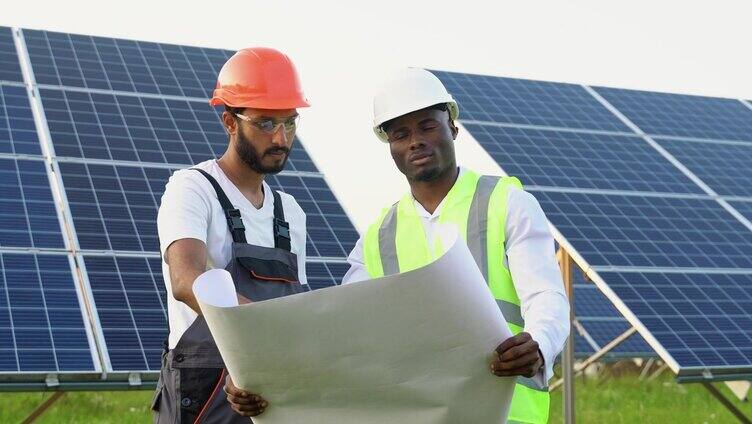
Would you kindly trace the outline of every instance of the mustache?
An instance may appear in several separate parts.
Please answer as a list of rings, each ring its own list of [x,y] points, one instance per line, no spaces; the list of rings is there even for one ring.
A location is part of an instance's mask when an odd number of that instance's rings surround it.
[[[290,150],[291,149],[283,147],[279,147],[277,148],[272,148],[268,149],[264,152],[265,156],[267,154],[282,153],[289,154]]]

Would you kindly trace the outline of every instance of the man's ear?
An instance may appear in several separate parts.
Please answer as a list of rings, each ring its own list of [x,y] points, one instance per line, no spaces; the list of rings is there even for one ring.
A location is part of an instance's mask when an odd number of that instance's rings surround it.
[[[237,121],[233,115],[233,114],[225,110],[222,115],[222,120],[223,126],[228,135],[234,135],[237,131],[238,127],[237,126]]]
[[[459,130],[454,121],[450,119],[449,123],[451,131],[452,131],[453,139],[455,141],[459,131]]]

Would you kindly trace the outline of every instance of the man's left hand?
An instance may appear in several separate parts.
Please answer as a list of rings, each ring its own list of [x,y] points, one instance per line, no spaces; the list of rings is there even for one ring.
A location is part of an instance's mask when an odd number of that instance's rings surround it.
[[[521,332],[515,336],[509,338],[500,344],[494,351],[494,357],[491,363],[491,372],[497,376],[518,376],[533,377],[541,368],[544,362],[537,342],[533,340],[530,334],[525,332]]]

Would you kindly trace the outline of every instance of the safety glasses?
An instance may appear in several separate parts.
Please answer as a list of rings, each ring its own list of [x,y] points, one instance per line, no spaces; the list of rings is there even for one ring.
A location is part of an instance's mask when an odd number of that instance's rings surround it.
[[[248,122],[266,134],[273,134],[277,132],[280,127],[284,127],[285,133],[290,134],[294,133],[299,125],[300,115],[291,116],[282,120],[277,120],[270,118],[264,118],[258,119],[249,117],[239,113],[234,114],[242,120]]]

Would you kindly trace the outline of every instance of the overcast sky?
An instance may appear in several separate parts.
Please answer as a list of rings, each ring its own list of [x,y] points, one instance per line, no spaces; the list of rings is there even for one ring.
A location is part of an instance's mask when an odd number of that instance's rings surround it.
[[[681,93],[752,99],[752,1],[715,1],[711,2],[638,0],[616,2],[600,0],[474,1],[379,1],[375,2],[293,1],[214,1],[206,2],[132,1],[7,2],[2,7],[0,25],[228,49],[256,46],[271,46],[287,52],[299,67],[307,96],[314,106],[304,111],[299,136],[359,229],[364,230],[382,207],[397,200],[408,186],[391,161],[388,150],[371,132],[371,97],[386,74],[405,66],[524,78]],[[464,130],[456,143],[459,162],[484,172],[499,173],[499,168]]]

